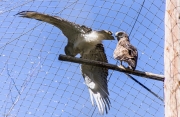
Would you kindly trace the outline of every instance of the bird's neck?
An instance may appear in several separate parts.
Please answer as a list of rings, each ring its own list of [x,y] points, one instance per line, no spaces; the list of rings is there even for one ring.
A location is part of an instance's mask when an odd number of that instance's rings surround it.
[[[122,37],[118,40],[121,41],[129,41],[129,38],[125,37]]]

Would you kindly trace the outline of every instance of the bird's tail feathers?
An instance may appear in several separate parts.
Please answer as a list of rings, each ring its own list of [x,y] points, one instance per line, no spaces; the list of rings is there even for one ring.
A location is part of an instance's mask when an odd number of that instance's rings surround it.
[[[129,66],[128,67],[133,70],[135,70],[136,66],[136,61],[133,59],[128,59],[127,62]]]

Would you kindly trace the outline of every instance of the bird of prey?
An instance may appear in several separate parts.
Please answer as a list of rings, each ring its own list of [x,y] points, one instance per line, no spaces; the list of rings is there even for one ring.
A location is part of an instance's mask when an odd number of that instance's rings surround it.
[[[98,109],[100,113],[100,114],[104,114],[105,110],[107,115],[109,108],[110,110],[110,101],[108,95],[109,95],[107,82],[108,70],[109,69],[101,67],[95,66],[82,64],[81,67],[81,71],[86,84],[88,88],[90,94],[90,98],[93,106],[94,104],[94,98],[97,105]],[[87,59],[92,60],[99,61],[103,62],[108,63],[105,52],[104,53],[104,48],[102,44],[97,44],[95,48],[90,51],[89,54],[83,54],[82,57],[83,59]]]
[[[116,32],[115,35],[118,41],[116,48],[114,51],[114,58],[121,61],[121,65],[122,65],[122,61],[123,61],[127,62],[129,66],[127,67],[133,70],[135,70],[137,64],[138,52],[136,48],[132,45],[130,43],[129,36],[124,32],[119,31],[121,32]]]
[[[79,25],[72,22],[66,20],[57,16],[52,16],[45,14],[32,11],[23,11],[18,13],[15,15],[19,15],[21,17],[29,18],[39,20],[44,22],[49,23],[55,26],[61,30],[63,34],[67,37],[68,41],[67,45],[66,45],[64,50],[66,55],[72,56],[73,57],[80,53],[81,55],[84,54],[88,54],[99,42],[100,44],[102,40],[114,40],[114,38],[111,31],[103,30],[96,31],[89,28],[84,25]]]

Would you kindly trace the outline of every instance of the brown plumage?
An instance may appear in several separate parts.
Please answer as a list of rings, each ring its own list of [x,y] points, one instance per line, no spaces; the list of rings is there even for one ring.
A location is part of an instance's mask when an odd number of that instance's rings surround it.
[[[133,70],[135,70],[137,63],[138,54],[137,50],[134,46],[130,44],[129,36],[124,32],[116,32],[115,36],[117,37],[118,42],[115,50],[114,51],[114,58],[121,61],[121,65],[122,65],[122,61],[123,61],[127,62],[129,66],[127,67]]]

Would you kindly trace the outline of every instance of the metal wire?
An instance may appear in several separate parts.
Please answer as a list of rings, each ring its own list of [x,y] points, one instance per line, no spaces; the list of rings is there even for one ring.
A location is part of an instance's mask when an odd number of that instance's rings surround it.
[[[67,2],[66,0],[48,0],[44,1],[40,0],[35,1],[31,0],[23,1],[2,1],[0,4],[0,13],[1,17],[0,26],[0,63],[1,61],[0,70],[1,77],[0,88],[0,116],[22,116],[20,117],[30,116],[36,117],[43,116],[43,117],[76,116],[82,117],[86,116],[99,117],[100,115],[97,108],[92,106],[87,87],[84,83],[80,70],[79,64],[58,61],[59,54],[64,54],[64,48],[67,43],[67,39],[59,29],[49,24],[31,19],[21,18],[14,15],[21,11],[27,10],[36,11],[52,15],[56,15],[81,25],[85,25],[93,29],[98,30],[105,29],[114,32],[118,30],[123,30],[129,33],[132,44],[137,47],[139,54],[137,69],[142,71],[146,71],[159,74],[163,74],[163,52],[164,30],[163,26],[165,6],[165,2],[161,0],[157,1],[143,0],[139,1],[115,0],[104,0],[106,1],[98,0],[86,1],[78,0],[72,0]],[[143,79],[136,76],[133,76],[132,80],[124,74],[114,71],[109,70],[108,84],[108,88],[110,95],[111,105],[111,109],[105,117],[117,116],[124,117],[141,117],[148,116],[155,117],[164,116],[164,105],[162,101],[163,93],[163,83],[147,79]],[[114,64],[118,62],[112,58],[112,54],[117,43],[116,41],[103,41],[107,56],[109,62]],[[33,76],[29,76],[30,72],[38,65],[39,65]]]

